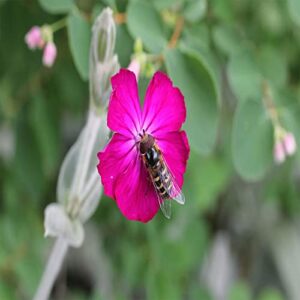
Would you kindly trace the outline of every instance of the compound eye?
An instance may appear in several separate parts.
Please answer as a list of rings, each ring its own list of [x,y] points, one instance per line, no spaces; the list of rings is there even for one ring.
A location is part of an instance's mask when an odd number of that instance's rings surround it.
[[[158,159],[158,152],[154,149],[152,147],[151,151],[152,149],[152,153],[153,161],[155,161],[155,163]]]

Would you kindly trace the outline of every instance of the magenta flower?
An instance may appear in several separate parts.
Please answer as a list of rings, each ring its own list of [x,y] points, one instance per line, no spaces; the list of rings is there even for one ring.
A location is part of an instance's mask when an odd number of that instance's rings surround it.
[[[27,45],[30,49],[42,48],[44,45],[44,41],[42,37],[42,35],[41,28],[37,26],[33,26],[25,36],[25,41]]]
[[[147,88],[143,110],[141,110],[135,73],[122,68],[119,73],[112,77],[112,91],[108,111],[108,127],[115,132],[105,149],[98,154],[99,161],[98,168],[105,194],[114,199],[122,213],[127,219],[147,222],[152,219],[162,205],[161,201],[170,203],[170,199],[159,200],[161,198],[153,183],[153,177],[146,166],[144,153],[145,140],[156,145],[160,152],[174,181],[174,187],[182,188],[183,178],[189,154],[189,146],[186,133],[180,129],[186,117],[184,98],[179,89],[173,86],[169,78],[161,72],[156,72]],[[176,201],[183,203],[183,199],[179,197]],[[169,198],[176,198],[175,195]]]
[[[56,59],[57,51],[55,44],[52,42],[48,42],[45,47],[44,49],[43,56],[43,64],[48,67],[51,67]]]

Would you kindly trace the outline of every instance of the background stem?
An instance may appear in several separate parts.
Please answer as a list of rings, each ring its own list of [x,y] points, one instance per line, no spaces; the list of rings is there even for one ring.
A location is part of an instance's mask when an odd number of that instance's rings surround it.
[[[57,238],[53,247],[52,251],[50,255],[40,283],[34,298],[34,300],[44,300],[48,299],[52,289],[54,283],[61,268],[63,261],[68,249],[68,245],[66,241],[62,238]]]

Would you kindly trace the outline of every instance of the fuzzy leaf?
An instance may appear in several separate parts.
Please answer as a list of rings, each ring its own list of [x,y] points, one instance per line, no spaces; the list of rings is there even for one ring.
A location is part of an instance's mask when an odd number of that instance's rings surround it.
[[[273,141],[273,129],[270,120],[267,116],[263,105],[260,101],[248,100],[247,101],[241,102],[238,107],[234,117],[232,137],[232,154],[235,167],[239,174],[246,179],[251,180],[257,180],[262,178],[266,172],[273,159],[272,153]]]
[[[260,96],[262,87],[261,87],[263,79],[257,66],[252,56],[244,53],[239,53],[239,54],[231,56],[228,67],[228,75],[230,84],[235,94],[240,101],[243,101],[249,99],[254,99]]]
[[[166,45],[167,44],[167,40],[163,32],[163,26],[162,22],[158,13],[153,6],[150,1],[131,1],[128,6],[127,13],[127,21],[128,29],[130,33],[135,39],[140,38],[143,42],[146,48],[150,51],[157,53],[161,52]]]
[[[70,11],[74,3],[73,4],[73,0],[39,0],[39,2],[43,9],[47,11],[48,13],[57,14],[66,13]]]
[[[296,24],[300,26],[300,1],[298,0],[288,0],[288,10],[292,19]]]
[[[89,73],[89,53],[91,34],[90,27],[88,23],[78,12],[74,10],[68,18],[68,37],[70,49],[74,60],[75,65],[80,75],[83,80],[87,80]]]
[[[218,94],[213,77],[203,60],[198,55],[191,51],[179,52],[181,51],[175,49],[173,50],[168,50],[165,57],[167,70],[175,85],[179,87],[185,97],[187,109],[187,118],[185,128],[189,137],[191,146],[195,150],[202,154],[207,154],[211,152],[215,143],[217,130],[218,114]]]

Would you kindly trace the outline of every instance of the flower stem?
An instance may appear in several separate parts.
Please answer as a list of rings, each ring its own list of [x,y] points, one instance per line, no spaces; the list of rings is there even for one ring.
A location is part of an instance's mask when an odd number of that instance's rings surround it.
[[[117,25],[118,24],[122,24],[126,23],[126,17],[127,17],[125,13],[117,13],[114,15],[114,19]]]
[[[184,24],[184,18],[182,16],[178,16],[173,33],[170,40],[168,44],[169,48],[175,48],[175,47],[177,44],[179,38],[181,34]]]
[[[47,300],[50,294],[54,283],[61,268],[63,261],[68,249],[68,245],[66,241],[62,238],[57,238],[53,247],[52,251],[50,255],[41,280],[38,288],[35,295],[34,300]]]
[[[274,128],[279,127],[281,127],[279,120],[278,113],[272,98],[271,89],[267,81],[263,81],[262,88],[263,94],[262,99],[267,112],[269,116],[274,127]]]
[[[163,54],[146,54],[146,57],[148,61],[153,62],[163,62],[164,58]]]
[[[50,26],[52,30],[53,33],[57,31],[66,26],[67,22],[67,18],[65,18],[67,17],[63,18],[59,20],[51,25]]]

